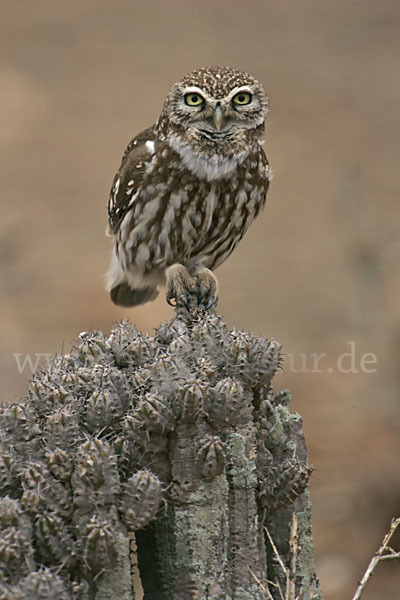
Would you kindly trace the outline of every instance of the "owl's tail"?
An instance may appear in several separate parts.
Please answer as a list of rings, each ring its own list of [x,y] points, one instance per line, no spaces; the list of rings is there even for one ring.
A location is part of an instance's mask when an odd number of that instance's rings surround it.
[[[159,290],[154,286],[149,286],[141,288],[132,289],[128,283],[123,282],[110,289],[110,297],[113,303],[120,306],[129,307],[144,304],[153,300],[157,297]]]
[[[142,282],[139,280],[138,284],[132,282],[128,282],[126,275],[123,271],[114,247],[111,257],[111,261],[109,270],[106,275],[106,288],[110,293],[111,301],[117,305],[128,307],[144,304],[153,300],[157,297],[159,291],[156,285],[152,283]]]

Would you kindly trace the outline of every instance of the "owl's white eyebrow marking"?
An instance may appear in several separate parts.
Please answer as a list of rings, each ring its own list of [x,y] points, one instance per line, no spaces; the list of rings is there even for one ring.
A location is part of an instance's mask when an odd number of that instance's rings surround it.
[[[201,95],[203,95],[204,94],[204,90],[203,90],[197,86],[188,86],[184,88],[184,92],[187,93],[198,93]]]
[[[214,100],[214,98],[208,94],[205,90],[200,88],[197,86],[188,86],[184,88],[184,95],[188,94],[189,93],[195,93],[199,95],[206,100]]]
[[[240,86],[236,87],[228,94],[227,98],[230,99],[234,97],[237,94],[241,92],[246,92],[252,95],[253,94],[252,89],[248,86],[244,85],[246,86]]]
[[[146,145],[147,150],[152,154],[156,153],[155,152],[154,145],[155,147],[154,141],[146,141],[145,145]]]

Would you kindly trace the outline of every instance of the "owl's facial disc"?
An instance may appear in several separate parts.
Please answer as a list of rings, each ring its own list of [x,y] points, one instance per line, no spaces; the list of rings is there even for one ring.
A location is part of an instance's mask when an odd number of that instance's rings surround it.
[[[189,138],[194,135],[221,141],[226,137],[230,138],[234,135],[238,135],[245,130],[253,129],[263,123],[266,111],[266,103],[265,94],[259,84],[251,84],[233,87],[224,96],[212,93],[208,90],[195,85],[186,85],[178,84],[173,87],[169,99],[169,106],[173,109],[168,112],[172,123],[181,128],[185,129]]]
[[[195,72],[178,82],[172,87],[164,105],[163,112],[157,125],[158,132],[161,138],[168,143],[179,144],[193,152],[208,157],[245,156],[254,145],[258,145],[263,135],[265,118],[267,113],[268,101],[262,86],[250,76],[233,70],[227,81],[223,80],[212,69],[204,75],[203,70],[197,76]]]

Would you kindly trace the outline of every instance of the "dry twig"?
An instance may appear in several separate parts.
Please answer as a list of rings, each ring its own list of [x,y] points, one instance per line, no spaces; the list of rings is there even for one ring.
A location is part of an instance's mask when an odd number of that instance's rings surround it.
[[[298,537],[297,533],[298,521],[297,515],[294,511],[291,518],[290,533],[289,545],[290,553],[289,571],[286,574],[286,595],[285,600],[295,600],[296,567],[297,556],[298,546]]]
[[[299,600],[295,596],[296,570],[296,566],[298,547],[298,536],[297,532],[298,524],[298,517],[294,511],[291,518],[289,543],[290,555],[289,568],[286,567],[281,557],[267,528],[265,528],[267,536],[277,560],[282,569],[286,579],[285,595],[284,596],[278,580],[275,585],[278,589],[281,599],[282,600]]]
[[[267,600],[273,600],[273,598],[269,590],[264,586],[256,575],[250,567],[248,567],[250,573],[256,582],[266,595]]]
[[[373,573],[379,562],[387,560],[400,559],[400,552],[397,552],[390,547],[389,543],[400,524],[400,517],[392,519],[391,525],[383,540],[381,545],[371,560],[353,597],[352,600],[359,600],[363,592],[370,577]]]
[[[286,567],[282,560],[282,559],[266,526],[265,528],[264,528],[277,560],[281,567],[287,579],[288,575]],[[282,590],[279,583],[279,581],[277,578],[276,583],[280,596],[281,600],[285,600]]]

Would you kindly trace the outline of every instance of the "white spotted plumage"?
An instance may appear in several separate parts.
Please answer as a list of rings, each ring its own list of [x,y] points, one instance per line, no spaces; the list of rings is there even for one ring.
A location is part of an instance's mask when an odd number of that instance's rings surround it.
[[[114,303],[126,305],[134,305],[153,299],[157,295],[159,286],[168,283],[168,273],[183,273],[170,267],[177,264],[188,273],[187,277],[196,283],[200,273],[207,271],[207,275],[228,257],[264,205],[270,172],[261,144],[267,107],[267,100],[261,84],[248,74],[225,67],[213,67],[194,71],[173,86],[165,102],[163,110],[156,124],[136,137],[128,146],[111,190],[109,204],[109,227],[116,240],[106,286]],[[238,93],[241,101],[246,100],[243,106],[234,103]],[[188,94],[194,95],[194,107],[189,105]]]

